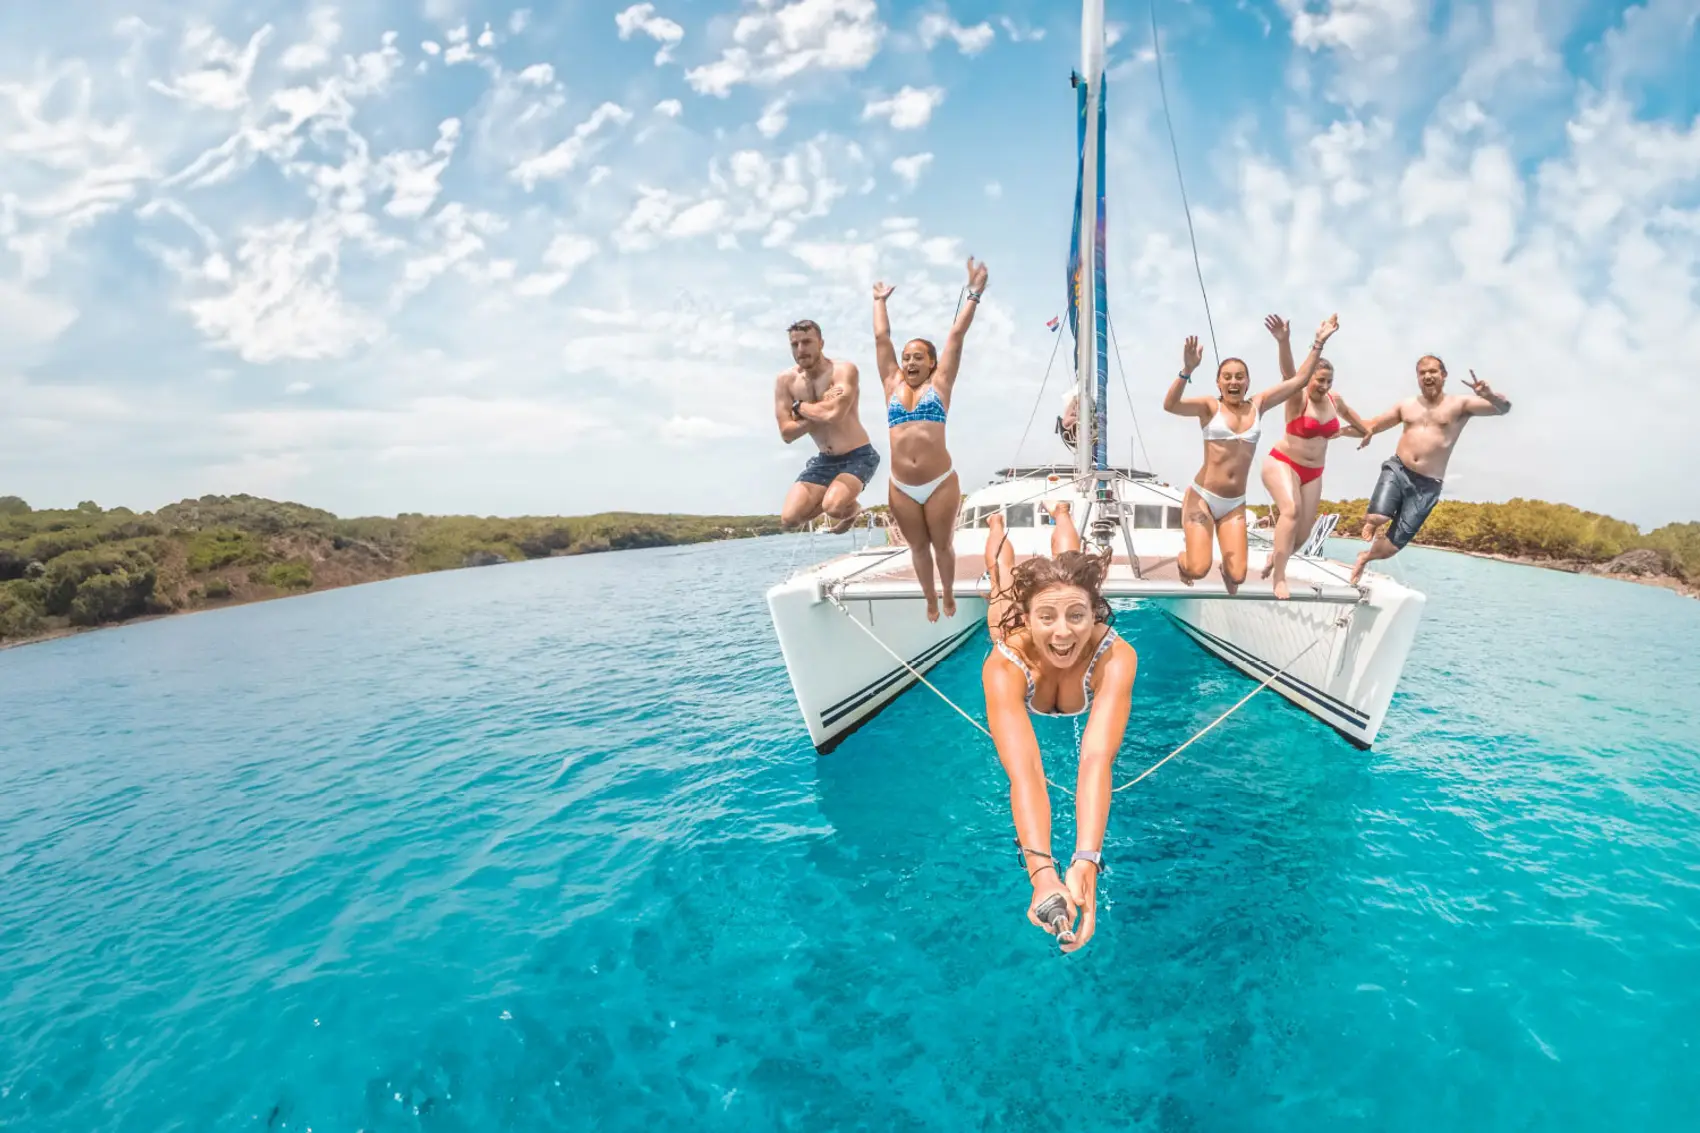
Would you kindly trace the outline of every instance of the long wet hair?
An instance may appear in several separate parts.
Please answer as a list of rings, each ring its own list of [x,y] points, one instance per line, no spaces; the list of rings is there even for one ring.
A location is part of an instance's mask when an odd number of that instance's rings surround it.
[[[1107,548],[1099,555],[1076,550],[1066,551],[1055,557],[1037,556],[1014,567],[1010,591],[1011,600],[998,627],[1005,638],[1018,629],[1025,628],[1027,611],[1034,597],[1043,591],[1057,585],[1073,586],[1085,590],[1096,624],[1110,624],[1114,613],[1100,591],[1112,565],[1113,549]]]

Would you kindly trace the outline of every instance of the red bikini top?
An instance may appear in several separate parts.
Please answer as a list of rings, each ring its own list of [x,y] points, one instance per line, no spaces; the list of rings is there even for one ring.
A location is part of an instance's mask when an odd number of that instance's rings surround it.
[[[1338,415],[1324,423],[1306,414],[1290,420],[1286,423],[1286,433],[1301,438],[1332,438],[1341,428]],[[1327,395],[1331,406],[1335,404],[1331,393]]]

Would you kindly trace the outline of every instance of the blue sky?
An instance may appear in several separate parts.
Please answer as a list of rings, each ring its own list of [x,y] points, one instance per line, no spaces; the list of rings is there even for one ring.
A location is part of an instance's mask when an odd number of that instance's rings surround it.
[[[870,331],[869,284],[890,280],[896,334],[942,336],[972,253],[992,270],[953,406],[950,446],[970,486],[1009,461],[1062,458],[1049,426],[1067,373],[1067,343],[1025,442],[1061,306],[1073,183],[1073,93],[1080,15],[1070,2],[679,0],[539,5],[406,0],[361,5],[95,2],[0,17],[0,491],[61,507],[85,499],[146,509],[205,492],[254,492],[353,513],[565,514],[604,509],[773,512],[807,453],[779,442],[770,414],[772,376],[788,364],[784,326],[805,315],[825,324],[828,350],[862,366],[864,422],[886,451]],[[1377,412],[1413,390],[1416,356],[1434,350],[1461,380],[1471,366],[1516,402],[1512,417],[1470,425],[1448,478],[1456,499],[1560,499],[1643,523],[1700,518],[1689,394],[1700,349],[1700,0],[1649,0],[1645,5],[1399,0],[1159,2],[1165,72],[1221,351],[1248,357],[1255,381],[1275,376],[1263,313],[1288,315],[1298,340],[1337,309],[1337,389],[1360,411]],[[1196,425],[1159,411],[1184,335],[1206,332],[1153,67],[1148,6],[1110,0],[1109,301],[1142,443],[1114,375],[1111,450],[1184,484],[1200,460]],[[1363,453],[1341,444],[1330,459],[1329,494],[1366,495],[1389,438]],[[884,472],[863,498],[884,502]]]

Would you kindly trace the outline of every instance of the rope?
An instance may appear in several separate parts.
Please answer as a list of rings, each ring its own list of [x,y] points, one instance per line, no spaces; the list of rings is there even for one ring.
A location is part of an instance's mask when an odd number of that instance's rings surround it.
[[[1277,670],[1222,714],[1167,755],[1130,781],[1112,789],[1113,794],[1140,782],[1212,730],[1287,671],[1324,639],[1319,635],[1281,668]],[[929,681],[905,659],[894,651],[868,627],[855,618],[836,596],[828,596],[828,600],[856,626],[945,703],[989,739],[995,739],[987,728]],[[1048,775],[1043,777],[1047,785],[1072,798],[1075,792],[1049,779]]]
[[[1135,778],[1113,789],[1112,793],[1121,791],[1140,782],[1214,728],[1284,673],[1324,639],[1319,635],[1286,665],[1266,679],[1239,701],[1169,754]]]
[[[1204,282],[1188,200],[1181,171],[1181,164],[1166,89],[1155,9],[1155,0],[1149,0],[1150,17],[1153,39],[1153,53],[1155,58],[1164,111],[1183,205],[1185,211],[1195,268],[1203,297],[1208,326],[1218,370],[1221,364],[1207,293]]]

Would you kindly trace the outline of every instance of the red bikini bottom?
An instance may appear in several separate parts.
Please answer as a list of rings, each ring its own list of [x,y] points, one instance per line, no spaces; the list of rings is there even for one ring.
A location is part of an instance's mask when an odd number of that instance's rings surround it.
[[[1277,449],[1272,449],[1269,455],[1295,469],[1301,484],[1307,484],[1320,477],[1324,471],[1324,467],[1310,467],[1295,462]]]

